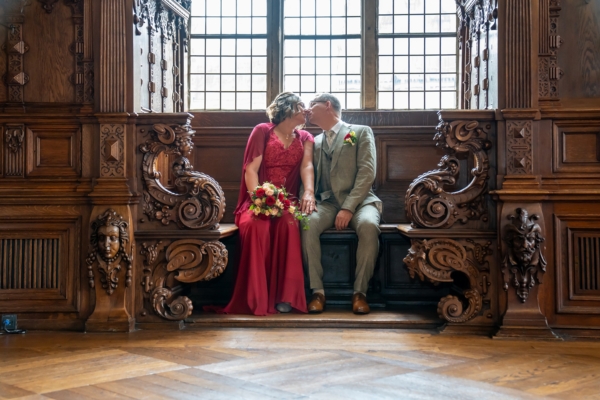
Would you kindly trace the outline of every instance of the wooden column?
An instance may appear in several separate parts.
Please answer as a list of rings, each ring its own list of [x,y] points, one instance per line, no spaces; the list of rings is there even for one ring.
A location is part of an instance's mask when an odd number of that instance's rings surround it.
[[[130,204],[133,196],[128,186],[129,170],[128,159],[133,157],[133,138],[134,126],[129,119],[131,87],[130,62],[132,55],[132,29],[131,17],[133,6],[130,0],[94,0],[95,29],[99,34],[95,42],[96,56],[96,116],[98,123],[95,128],[98,135],[98,159],[96,184],[90,196],[94,206],[90,218],[91,235],[88,262],[89,283],[95,290],[95,309],[86,324],[86,331],[132,331],[134,321],[131,316],[133,295],[131,262],[126,260],[133,256],[131,247],[134,242]],[[120,243],[119,256],[114,260],[110,257],[102,259],[103,251],[98,232],[100,225],[127,227],[127,240]],[[110,287],[113,276],[116,282],[114,288]]]
[[[546,133],[540,131],[540,88],[538,64],[539,51],[545,46],[540,41],[539,29],[540,15],[548,5],[546,1],[514,0],[499,1],[499,73],[500,82],[498,124],[498,155],[499,189],[492,192],[498,202],[498,232],[502,258],[498,260],[505,281],[499,293],[504,292],[506,297],[500,298],[505,310],[497,338],[526,337],[545,339],[556,339],[540,309],[540,303],[544,300],[537,297],[546,269],[545,255],[549,252],[544,245],[551,219],[543,213],[544,192],[541,188],[541,157],[537,150]]]

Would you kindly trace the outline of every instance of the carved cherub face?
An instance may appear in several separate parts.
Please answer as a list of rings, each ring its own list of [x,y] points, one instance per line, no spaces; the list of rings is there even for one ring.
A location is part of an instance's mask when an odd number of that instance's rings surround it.
[[[120,238],[119,227],[112,225],[105,225],[99,227],[97,231],[98,239],[98,250],[100,254],[102,254],[105,259],[111,259],[115,257],[118,253],[120,248]]]

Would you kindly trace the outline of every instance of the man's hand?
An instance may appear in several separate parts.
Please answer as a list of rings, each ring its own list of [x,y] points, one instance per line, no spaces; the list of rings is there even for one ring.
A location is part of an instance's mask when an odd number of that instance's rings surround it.
[[[351,219],[352,219],[353,215],[353,213],[348,210],[343,209],[338,212],[338,213],[336,217],[335,224],[336,230],[342,230],[347,228]]]
[[[313,192],[309,191],[305,191],[302,197],[300,207],[302,213],[308,215],[312,214],[313,211],[317,211],[316,202],[315,197]]]

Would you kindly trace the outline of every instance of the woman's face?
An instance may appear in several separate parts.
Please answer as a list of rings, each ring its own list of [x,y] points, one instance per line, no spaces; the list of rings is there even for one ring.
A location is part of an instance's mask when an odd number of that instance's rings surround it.
[[[293,113],[292,118],[296,124],[296,126],[300,125],[304,125],[306,122],[306,109],[304,103],[300,102],[296,105],[296,110],[294,114]]]

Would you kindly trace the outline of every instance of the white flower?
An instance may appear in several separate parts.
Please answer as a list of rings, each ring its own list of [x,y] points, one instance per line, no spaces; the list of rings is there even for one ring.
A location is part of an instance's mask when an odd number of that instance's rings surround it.
[[[260,214],[260,210],[259,208],[255,208],[253,211],[256,217],[257,216]]]
[[[295,206],[290,206],[288,209],[288,211],[292,214],[294,214],[296,210]]]
[[[262,204],[262,200],[259,198],[258,198],[254,200],[254,203],[255,205],[260,207]]]
[[[274,207],[270,210],[271,215],[275,216],[279,213],[279,209]]]
[[[265,191],[271,188],[271,185],[269,183],[265,182],[262,186],[262,187]]]
[[[281,209],[285,208],[284,207],[284,206],[280,200],[277,200],[275,204],[275,206]]]
[[[274,194],[274,190],[270,187],[268,187],[263,190],[265,190],[265,194],[268,196],[272,196]]]

